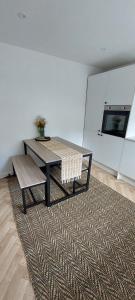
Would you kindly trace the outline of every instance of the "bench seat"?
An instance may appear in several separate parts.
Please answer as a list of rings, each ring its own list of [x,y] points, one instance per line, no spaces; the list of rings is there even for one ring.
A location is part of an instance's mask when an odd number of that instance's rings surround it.
[[[26,207],[24,191],[25,189],[29,188],[29,189],[34,186],[47,183],[46,182],[46,177],[31,157],[32,156],[26,155],[19,155],[12,157],[13,168],[18,180],[20,187],[22,191],[23,200],[24,210],[25,214],[26,212]],[[34,198],[34,203],[37,203]],[[32,192],[31,193],[32,195]]]
[[[30,187],[41,184],[46,182],[46,178],[42,171],[39,168],[35,163],[33,159],[28,155],[18,155],[14,157],[13,156],[12,160],[15,171],[19,182],[20,188],[22,189]]]

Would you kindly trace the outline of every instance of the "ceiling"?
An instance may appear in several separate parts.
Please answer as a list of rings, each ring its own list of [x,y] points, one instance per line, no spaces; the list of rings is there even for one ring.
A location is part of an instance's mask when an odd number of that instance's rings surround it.
[[[109,68],[129,63],[135,62],[135,0],[0,0],[0,41],[19,46],[31,49],[86,64],[94,65],[103,68]],[[18,16],[19,12],[20,19]]]

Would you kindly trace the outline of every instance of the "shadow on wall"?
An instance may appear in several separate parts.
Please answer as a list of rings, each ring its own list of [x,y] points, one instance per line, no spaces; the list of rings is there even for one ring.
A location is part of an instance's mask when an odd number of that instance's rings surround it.
[[[11,157],[10,155],[9,157],[9,148],[7,149],[7,153],[3,153],[0,159],[0,178],[2,178],[8,176],[9,174],[13,174],[12,163],[12,156],[19,154],[23,154],[24,152],[23,144],[22,141],[18,141],[20,142],[15,143],[14,147],[10,148]]]

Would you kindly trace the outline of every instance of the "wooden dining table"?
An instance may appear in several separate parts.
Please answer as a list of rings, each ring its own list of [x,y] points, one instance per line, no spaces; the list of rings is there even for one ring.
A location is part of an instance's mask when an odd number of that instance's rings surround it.
[[[73,180],[72,185],[72,192],[69,192],[61,182],[52,174],[51,170],[53,166],[56,166],[60,167],[61,163],[61,158],[58,156],[53,152],[39,142],[34,139],[28,139],[23,141],[24,145],[24,151],[26,155],[28,151],[28,149],[36,155],[42,162],[44,167],[40,168],[45,174],[47,178],[46,187],[46,204],[48,207],[55,204],[86,191],[88,191],[89,187],[90,176],[92,159],[92,151],[89,150],[70,142],[64,139],[57,137],[53,137],[55,138],[51,138],[51,140],[55,140],[64,144],[71,148],[76,150],[82,154],[83,158],[87,158],[88,162],[87,166],[81,171],[86,172],[87,172],[87,176],[86,181],[83,185],[75,179]],[[50,180],[51,178],[64,193],[65,194],[62,198],[52,201],[50,198]]]

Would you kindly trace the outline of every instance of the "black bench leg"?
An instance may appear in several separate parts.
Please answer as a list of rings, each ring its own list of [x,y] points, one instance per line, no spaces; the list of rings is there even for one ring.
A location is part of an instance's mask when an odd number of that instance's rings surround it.
[[[26,203],[25,196],[25,192],[22,188],[22,194],[23,204],[24,214],[28,213],[26,211]]]
[[[50,199],[50,167],[47,163],[46,168],[46,175],[47,179],[46,184],[46,189],[45,193],[46,197],[46,203],[47,207],[51,206]]]

